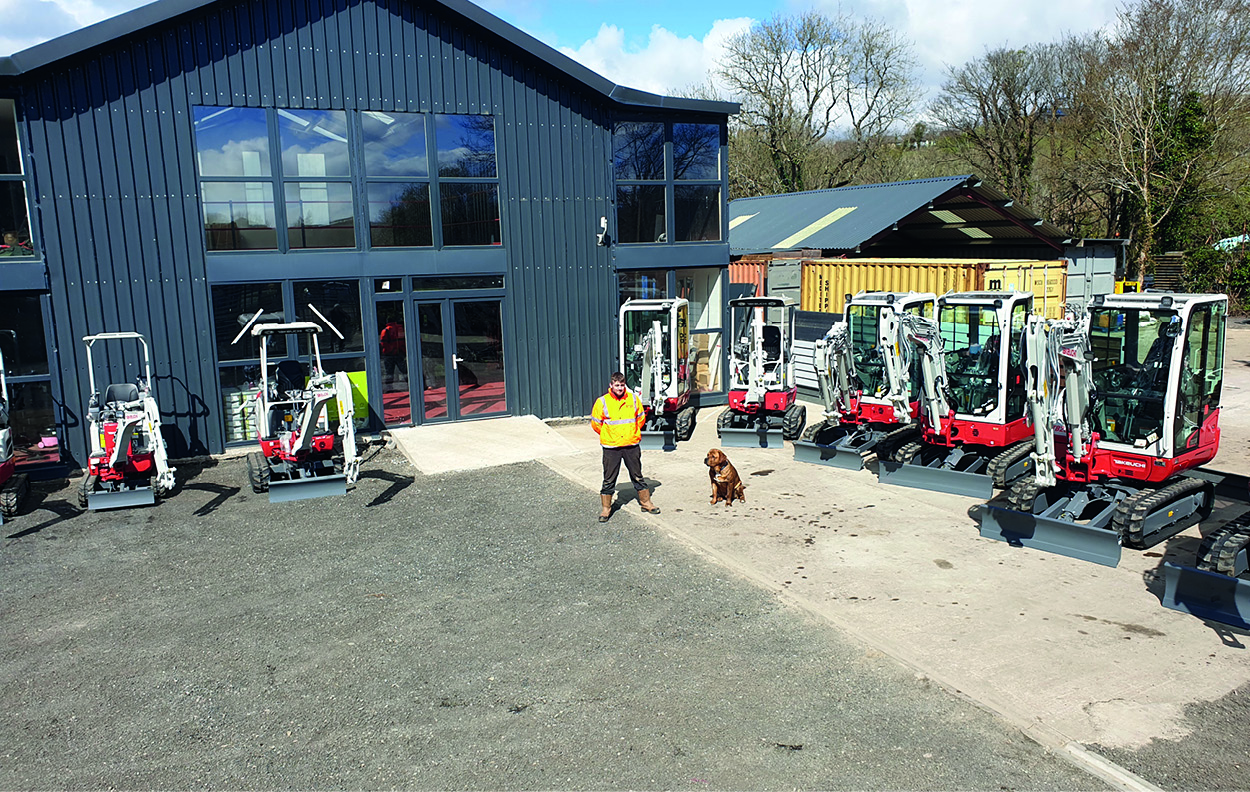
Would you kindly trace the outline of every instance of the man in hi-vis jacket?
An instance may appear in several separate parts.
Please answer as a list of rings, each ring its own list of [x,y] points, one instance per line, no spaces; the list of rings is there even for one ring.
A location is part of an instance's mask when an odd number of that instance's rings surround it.
[[[637,493],[637,498],[643,512],[657,514],[661,511],[651,502],[650,493],[642,474],[640,441],[642,427],[645,422],[645,412],[642,403],[626,386],[624,375],[615,371],[610,378],[609,391],[597,399],[592,410],[591,426],[599,436],[603,452],[603,484],[601,490],[601,504],[600,523],[606,523],[612,514],[612,503],[620,467],[623,461]]]

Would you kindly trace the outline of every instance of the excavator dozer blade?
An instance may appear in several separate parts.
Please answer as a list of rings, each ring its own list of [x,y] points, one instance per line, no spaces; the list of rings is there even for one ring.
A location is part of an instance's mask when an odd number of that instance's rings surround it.
[[[269,491],[269,503],[275,503],[334,496],[345,496],[347,491],[346,475],[341,474],[334,475],[296,478],[281,481],[277,480],[271,481]]]
[[[155,504],[155,494],[151,487],[137,487],[112,491],[102,490],[89,493],[87,502],[89,511],[96,511],[150,505]]]
[[[1250,630],[1250,580],[1242,577],[1233,577],[1215,572],[1164,562],[1165,593],[1162,602],[1164,607],[1190,614],[1196,617]]]
[[[744,448],[781,448],[784,444],[782,428],[736,428],[726,427],[717,429],[721,447]]]
[[[846,470],[861,470],[864,466],[863,455],[856,449],[843,447],[838,444],[830,445],[823,445],[807,441],[797,440],[793,443],[795,460],[814,464],[818,464]]]
[[[987,475],[926,466],[913,463],[901,463],[891,460],[882,460],[878,472],[878,480],[883,483],[940,492],[944,492],[987,500],[994,495],[993,479]]]
[[[641,432],[640,448],[644,450],[649,450],[672,451],[676,450],[676,434],[674,430],[655,431],[645,430]]]
[[[1110,567],[1116,567],[1121,557],[1121,548],[1117,532],[1104,528],[1092,527],[1057,517],[1028,513],[987,503],[981,511],[980,533],[982,537],[1091,562]]]

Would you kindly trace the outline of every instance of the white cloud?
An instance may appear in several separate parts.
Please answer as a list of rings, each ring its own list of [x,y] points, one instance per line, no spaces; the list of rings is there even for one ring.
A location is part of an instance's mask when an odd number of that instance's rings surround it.
[[[147,4],[153,0],[0,0],[0,18],[4,23],[4,29],[0,36],[0,54],[11,54]]]
[[[879,19],[913,42],[922,80],[933,94],[939,89],[948,66],[960,66],[979,57],[989,50],[1058,41],[1069,33],[1078,34],[1106,28],[1114,19],[1121,0],[1025,0],[1015,3],[990,3],[943,0],[864,0],[850,11],[855,17]],[[837,14],[838,0],[815,0],[815,8],[831,15]]]
[[[659,25],[653,25],[645,45],[641,46],[627,44],[624,30],[612,25],[602,24],[597,35],[577,48],[561,47],[562,52],[619,85],[659,94],[669,94],[692,85],[705,83],[714,64],[719,58],[729,37],[748,28],[753,20],[745,18],[714,21],[710,31],[700,40],[692,36],[680,37]]]

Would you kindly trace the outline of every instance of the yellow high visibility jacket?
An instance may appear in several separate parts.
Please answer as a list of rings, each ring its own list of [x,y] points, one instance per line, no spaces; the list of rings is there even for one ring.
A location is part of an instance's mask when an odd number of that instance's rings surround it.
[[[618,400],[609,392],[597,399],[592,410],[591,422],[592,428],[599,434],[601,446],[620,447],[638,444],[641,440],[641,428],[645,422],[645,411],[641,402],[632,392],[627,390],[624,397]]]

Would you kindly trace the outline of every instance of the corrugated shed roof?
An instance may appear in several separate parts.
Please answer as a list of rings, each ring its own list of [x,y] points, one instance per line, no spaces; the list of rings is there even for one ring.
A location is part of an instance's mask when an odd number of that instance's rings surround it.
[[[431,0],[436,3],[470,20],[614,101],[625,105],[733,115],[739,112],[739,103],[702,100],[657,95],[615,84],[560,52],[466,0]],[[0,59],[0,76],[16,76],[38,69],[97,46],[129,37],[145,28],[218,3],[225,4],[226,0],[157,0],[148,4]]]
[[[971,174],[956,176],[738,199],[730,202],[730,244],[733,255],[807,249],[856,252],[865,244],[893,237],[891,243],[974,244],[1017,244],[1040,241],[1055,246],[1069,236]]]

